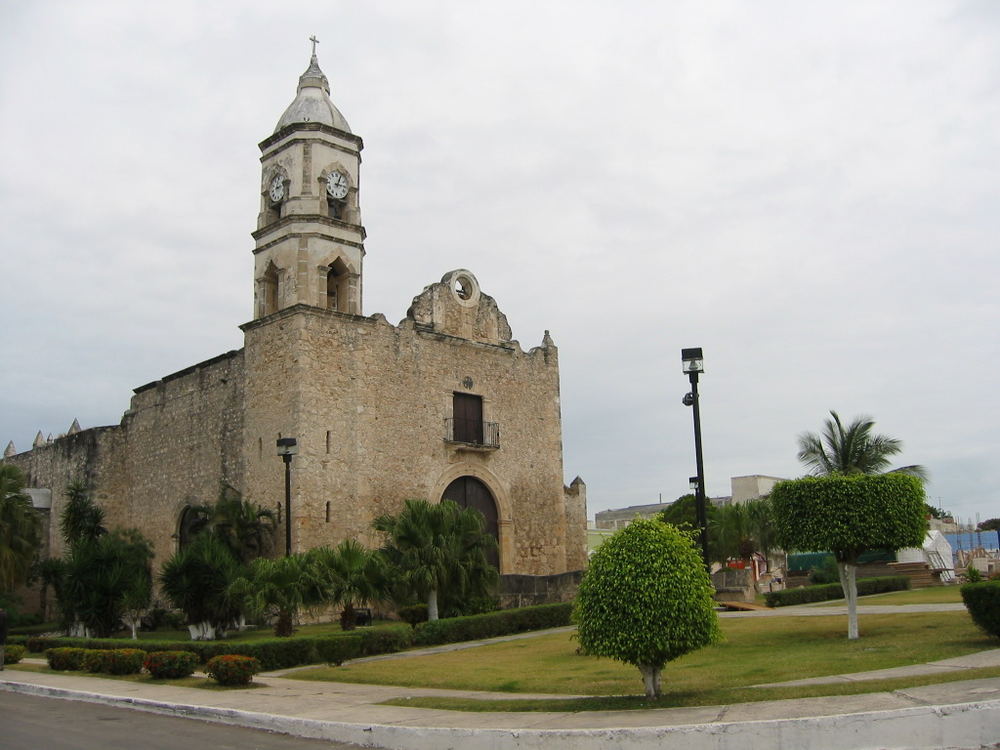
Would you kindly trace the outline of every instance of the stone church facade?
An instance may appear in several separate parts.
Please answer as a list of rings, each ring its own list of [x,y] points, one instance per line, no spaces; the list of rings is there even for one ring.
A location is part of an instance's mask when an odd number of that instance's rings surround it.
[[[275,447],[278,438],[295,438],[298,450],[291,463],[291,538],[294,552],[351,538],[376,545],[370,522],[378,515],[397,512],[408,498],[449,499],[481,510],[498,541],[499,569],[510,581],[522,576],[563,578],[586,564],[586,488],[579,479],[564,487],[557,348],[546,331],[539,345],[525,352],[513,337],[505,316],[469,270],[453,270],[415,296],[404,320],[394,327],[380,314],[362,316],[364,239],[359,197],[362,142],[329,98],[329,85],[314,53],[293,101],[261,147],[260,211],[254,236],[254,318],[242,326],[244,346],[137,388],[120,425],[76,431],[18,453],[9,447],[4,459],[24,469],[35,499],[51,497],[48,554],[62,553],[57,525],[67,483],[78,478],[89,483],[111,526],[137,527],[153,541],[157,567],[177,549],[186,507],[215,501],[222,481],[234,486],[246,499],[279,513],[278,550],[285,536],[284,467]]]

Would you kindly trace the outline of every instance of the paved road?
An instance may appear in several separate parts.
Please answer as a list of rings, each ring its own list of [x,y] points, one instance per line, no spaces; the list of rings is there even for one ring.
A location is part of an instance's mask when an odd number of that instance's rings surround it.
[[[133,750],[165,750],[210,748],[216,750],[358,750],[358,746],[334,742],[299,738],[235,726],[227,726],[194,719],[164,716],[96,704],[0,692],[0,746],[5,750]]]

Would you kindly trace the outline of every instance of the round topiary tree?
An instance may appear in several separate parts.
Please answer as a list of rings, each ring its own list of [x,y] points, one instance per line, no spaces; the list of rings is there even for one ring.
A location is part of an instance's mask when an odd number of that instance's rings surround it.
[[[774,514],[776,540],[786,551],[829,552],[835,557],[848,607],[848,639],[858,639],[856,569],[858,557],[865,551],[885,549],[890,550],[922,546],[926,532],[925,497],[922,480],[900,472],[880,475],[853,474],[812,477],[780,482],[774,487],[770,495]]]
[[[591,558],[575,603],[574,615],[582,648],[589,654],[608,657],[637,666],[641,672],[647,698],[660,696],[661,671],[665,664],[689,652],[718,641],[721,637],[712,596],[713,589],[693,539],[676,528],[656,520],[637,519],[603,543]]]

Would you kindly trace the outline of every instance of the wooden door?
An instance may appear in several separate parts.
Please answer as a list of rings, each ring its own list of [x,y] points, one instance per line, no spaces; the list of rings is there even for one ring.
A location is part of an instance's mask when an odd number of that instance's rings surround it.
[[[454,427],[454,441],[479,444],[483,444],[483,415],[482,400],[480,396],[462,393],[454,393],[453,407]]]
[[[442,499],[451,500],[463,508],[473,508],[482,514],[485,522],[484,528],[497,542],[497,546],[487,557],[490,563],[499,569],[499,554],[498,515],[495,502],[491,493],[487,486],[477,478],[469,476],[463,476],[451,482],[443,494]]]

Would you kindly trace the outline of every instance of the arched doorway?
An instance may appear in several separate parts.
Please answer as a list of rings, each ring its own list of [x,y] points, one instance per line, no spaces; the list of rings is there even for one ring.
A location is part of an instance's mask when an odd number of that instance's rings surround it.
[[[486,485],[477,478],[470,476],[462,476],[451,482],[442,495],[442,500],[450,500],[463,508],[473,508],[477,510],[483,515],[485,522],[485,530],[494,537],[497,542],[497,547],[490,552],[488,556],[489,562],[499,570],[499,547],[498,516],[496,504],[492,494]]]

